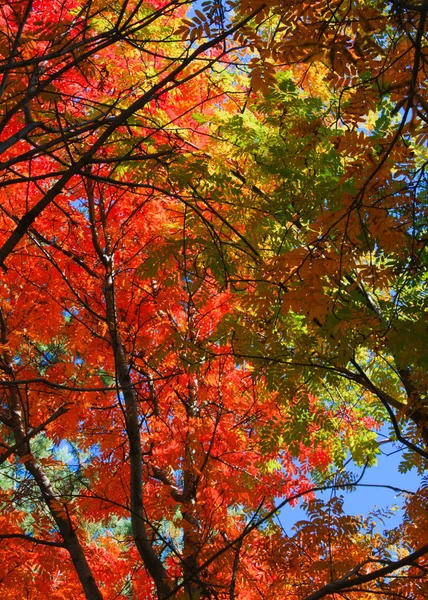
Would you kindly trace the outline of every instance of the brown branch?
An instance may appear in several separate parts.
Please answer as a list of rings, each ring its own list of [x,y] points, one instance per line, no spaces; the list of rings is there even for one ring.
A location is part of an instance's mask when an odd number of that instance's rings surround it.
[[[87,600],[103,600],[103,596],[98,587],[80,542],[76,534],[74,526],[58,497],[46,472],[31,452],[30,442],[27,438],[25,419],[25,414],[22,408],[17,386],[11,386],[9,391],[8,406],[11,417],[11,424],[16,443],[16,451],[28,473],[32,476],[40,491],[43,499],[64,541],[64,547],[68,550],[75,569],[86,596]],[[8,328],[1,309],[0,311],[1,340],[4,347],[8,345]],[[13,361],[10,352],[6,350],[3,354],[8,373],[14,378]]]
[[[236,585],[237,573],[239,565],[239,561],[241,546],[242,548],[243,538],[237,542],[235,551],[235,555],[233,565],[232,575],[230,587],[229,598],[231,600],[235,600],[236,596],[235,595],[235,589]]]
[[[42,384],[55,389],[80,392],[98,392],[117,391],[123,388],[119,386],[91,387],[84,387],[74,386],[52,382],[43,378],[28,378],[30,379],[16,380],[11,381],[9,380],[0,380],[0,387],[11,387],[26,386],[33,383]]]
[[[224,547],[220,549],[204,562],[198,566],[193,576],[206,568],[231,548],[236,547],[236,545],[253,531],[257,529],[268,521],[288,504],[303,497],[310,495],[316,492],[323,492],[329,490],[335,490],[353,486],[359,487],[390,489],[396,492],[402,492],[412,494],[409,490],[402,490],[389,485],[367,484],[354,483],[352,484],[344,485],[330,484],[322,486],[315,486],[304,491],[296,493],[282,501],[273,509],[269,510],[261,519],[256,520],[257,515],[262,507],[262,503],[244,528],[240,535],[227,543]],[[187,584],[190,579],[186,578],[172,590],[172,592],[165,599],[173,598],[175,594]],[[428,545],[423,547],[427,549],[424,553],[428,552]]]
[[[360,375],[358,381],[379,398],[387,411],[394,429],[394,431],[398,441],[424,458],[428,460],[428,452],[406,439],[401,433],[396,417],[391,407],[391,403],[389,400],[390,396],[373,384],[367,375],[354,359],[352,359],[352,363],[358,371]],[[415,412],[409,416],[418,426],[424,427],[415,416]]]
[[[25,435],[25,437],[19,442],[8,448],[5,452],[0,455],[0,465],[2,464],[12,455],[24,444],[39,433],[46,428],[46,426],[68,411],[70,408],[64,405],[60,407],[45,421]],[[10,421],[10,422],[12,426],[12,422]]]
[[[328,584],[317,591],[308,596],[303,600],[319,600],[325,596],[341,592],[345,590],[352,591],[352,587],[376,580],[386,576],[406,566],[417,565],[416,560],[428,554],[428,544],[427,544],[400,560],[391,562],[386,566],[369,573],[352,577],[353,571],[341,578]]]
[[[44,540],[25,534],[0,534],[0,540],[7,539],[19,539],[42,545],[61,548],[66,548],[64,542],[56,542]]]
[[[116,378],[122,388],[124,403],[123,409],[129,446],[130,476],[130,493],[131,523],[134,542],[144,564],[153,579],[156,586],[159,598],[163,599],[168,596],[170,589],[167,573],[160,559],[154,550],[148,536],[144,518],[143,485],[143,465],[140,432],[140,426],[137,399],[131,376],[127,359],[116,317],[116,302],[114,280],[113,254],[111,241],[106,224],[102,196],[98,204],[104,243],[103,249],[96,228],[97,223],[95,202],[92,185],[87,187],[90,194],[89,201],[90,210],[89,214],[93,245],[104,266],[105,271],[103,291],[104,291],[106,319],[110,336],[112,350],[114,355]],[[118,402],[122,409],[122,403],[118,396]]]
[[[0,266],[4,265],[5,260],[24,236],[36,219],[62,191],[67,183],[89,163],[96,153],[119,127],[125,123],[129,117],[152,101],[197,75],[219,60],[220,56],[208,60],[204,66],[181,80],[176,79],[180,74],[201,55],[227,38],[243,27],[265,8],[264,3],[239,22],[211,40],[202,44],[183,60],[180,64],[117,116],[111,119],[110,124],[97,140],[68,170],[52,187],[21,219],[19,223],[0,249]]]

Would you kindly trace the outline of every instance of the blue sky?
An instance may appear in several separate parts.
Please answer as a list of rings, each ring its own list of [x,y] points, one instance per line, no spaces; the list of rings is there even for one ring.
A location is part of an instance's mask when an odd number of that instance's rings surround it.
[[[362,481],[363,484],[388,485],[408,490],[412,492],[416,491],[420,484],[421,477],[415,469],[403,474],[398,471],[398,467],[402,456],[401,451],[395,452],[397,446],[390,445],[389,450],[389,455],[383,453],[379,456],[377,466],[368,469]],[[386,508],[394,504],[401,507],[403,502],[403,497],[392,490],[379,488],[359,488],[355,493],[346,494],[345,503],[346,510],[353,514],[366,514],[375,506],[378,508]],[[394,521],[401,517],[398,513]]]
[[[384,528],[392,528],[400,524],[402,520],[402,508],[406,497],[390,489],[379,487],[357,487],[354,491],[350,492],[343,490],[338,490],[335,495],[344,497],[344,510],[347,514],[360,515],[366,515],[374,509],[385,509],[395,506],[399,508],[385,522]],[[399,472],[398,468],[402,458],[402,452],[399,445],[391,443],[381,446],[383,453],[379,455],[377,465],[366,470],[360,483],[377,486],[391,486],[415,492],[421,483],[421,477],[415,469],[403,474]],[[295,509],[287,505],[281,511],[280,520],[287,533],[291,534],[292,527],[296,521],[308,519],[302,507],[301,501]],[[332,493],[329,489],[325,494],[320,494],[321,498],[329,499]],[[362,471],[355,468],[356,474]]]

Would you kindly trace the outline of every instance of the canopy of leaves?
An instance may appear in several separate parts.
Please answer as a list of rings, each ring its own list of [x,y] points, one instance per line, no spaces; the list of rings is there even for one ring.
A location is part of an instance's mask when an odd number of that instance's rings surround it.
[[[0,7],[0,447],[0,591],[2,599],[242,599],[279,598],[311,600],[340,594],[347,598],[422,600],[428,593],[427,483],[422,477],[418,492],[406,494],[401,527],[380,531],[387,514],[346,515],[341,494],[355,489],[382,449],[378,433],[383,424],[404,453],[400,470],[417,469],[422,476],[428,456],[427,357],[427,132],[427,2],[342,0],[305,2],[121,0],[8,0]],[[277,516],[303,498],[307,516],[283,530]]]

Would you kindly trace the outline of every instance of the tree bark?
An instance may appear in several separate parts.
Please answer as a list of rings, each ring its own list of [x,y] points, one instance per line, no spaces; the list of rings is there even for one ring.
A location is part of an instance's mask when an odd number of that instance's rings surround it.
[[[53,519],[64,541],[64,546],[69,553],[73,564],[86,596],[87,600],[103,600],[103,597],[97,585],[70,518],[56,493],[52,484],[43,468],[32,454],[30,442],[26,430],[24,409],[19,394],[18,386],[11,386],[8,401],[11,427],[16,441],[16,455],[20,457],[26,469],[30,473],[37,485]],[[14,373],[12,357],[8,350],[3,350],[4,370],[14,380]],[[7,348],[8,341],[7,326],[2,311],[0,310],[1,339],[3,348]]]

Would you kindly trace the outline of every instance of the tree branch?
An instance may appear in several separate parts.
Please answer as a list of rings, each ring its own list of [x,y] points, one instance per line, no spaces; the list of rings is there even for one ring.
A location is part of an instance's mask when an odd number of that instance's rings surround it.
[[[66,548],[65,542],[56,542],[44,540],[25,534],[0,534],[0,540],[7,539],[19,539],[27,541],[41,545],[62,548]]]
[[[366,574],[350,577],[353,573],[346,575],[342,578],[328,584],[319,590],[306,597],[305,600],[319,600],[325,596],[341,592],[345,590],[352,590],[352,587],[376,580],[386,576],[406,566],[410,566],[416,564],[417,559],[422,557],[428,553],[428,543],[403,559],[396,561],[390,563],[386,566]]]

